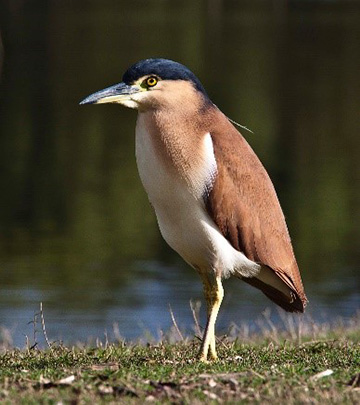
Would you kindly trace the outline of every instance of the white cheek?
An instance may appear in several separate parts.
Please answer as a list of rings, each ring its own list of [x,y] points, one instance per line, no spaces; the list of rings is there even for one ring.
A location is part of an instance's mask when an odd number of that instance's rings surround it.
[[[118,103],[124,106],[129,108],[136,109],[138,108],[138,103],[135,101],[131,99],[128,99],[124,100],[118,101]]]
[[[132,100],[139,103],[143,102],[143,100],[147,97],[149,93],[146,91],[141,91],[136,93],[135,93],[130,96],[131,100]]]

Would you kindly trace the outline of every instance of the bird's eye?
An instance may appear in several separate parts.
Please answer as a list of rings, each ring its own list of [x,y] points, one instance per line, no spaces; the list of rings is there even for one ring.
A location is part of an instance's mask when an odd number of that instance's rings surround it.
[[[156,77],[152,76],[151,76],[146,79],[146,85],[149,87],[153,87],[157,84],[158,80]]]

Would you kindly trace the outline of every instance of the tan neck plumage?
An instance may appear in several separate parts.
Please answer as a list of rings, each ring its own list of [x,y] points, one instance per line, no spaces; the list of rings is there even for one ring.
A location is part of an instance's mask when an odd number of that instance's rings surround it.
[[[154,147],[167,170],[172,171],[183,179],[188,183],[193,183],[197,175],[207,163],[207,159],[204,140],[209,131],[209,118],[199,121],[195,112],[194,114],[194,106],[181,105],[173,109],[168,107],[151,110],[142,113],[146,127]]]

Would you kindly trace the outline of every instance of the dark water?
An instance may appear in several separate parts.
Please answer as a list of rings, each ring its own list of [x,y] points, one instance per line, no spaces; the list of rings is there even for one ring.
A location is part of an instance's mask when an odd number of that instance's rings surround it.
[[[88,94],[119,81],[125,69],[139,59],[154,56],[171,58],[186,64],[199,76],[214,102],[229,116],[252,129],[255,134],[244,134],[267,168],[275,184],[286,215],[309,300],[308,313],[317,320],[330,321],[339,316],[352,317],[360,307],[360,138],[359,134],[360,90],[360,3],[333,1],[250,2],[224,1],[118,1],[50,1],[0,0],[1,67],[0,86],[0,325],[10,329],[15,345],[24,346],[26,334],[32,341],[34,315],[43,301],[49,339],[70,342],[103,336],[105,329],[112,338],[114,322],[124,338],[136,338],[149,330],[156,336],[171,325],[169,303],[180,326],[189,330],[193,323],[188,300],[202,299],[200,279],[162,242],[155,219],[137,175],[134,154],[134,130],[136,113],[117,106],[78,106],[78,102]],[[219,317],[219,330],[225,331],[231,321],[252,323],[268,305],[276,315],[276,308],[259,292],[234,279],[225,283],[227,295]]]

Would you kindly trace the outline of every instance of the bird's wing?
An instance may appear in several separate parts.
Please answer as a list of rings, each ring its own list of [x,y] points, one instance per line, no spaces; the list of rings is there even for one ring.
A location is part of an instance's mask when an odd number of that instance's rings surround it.
[[[292,312],[303,312],[307,301],[284,217],[273,185],[266,171],[252,149],[238,131],[231,124],[218,126],[211,133],[218,172],[211,189],[204,199],[208,213],[219,228],[223,235],[235,249],[242,252],[250,259],[262,265],[262,270],[259,276],[251,278],[243,278],[243,280],[260,289],[272,300],[285,309]],[[284,294],[284,288],[290,293]]]

